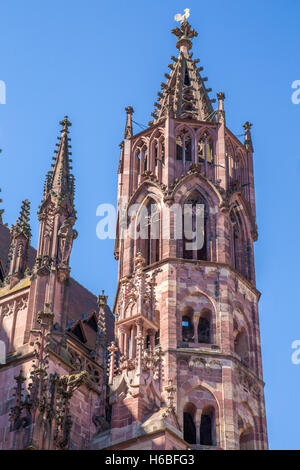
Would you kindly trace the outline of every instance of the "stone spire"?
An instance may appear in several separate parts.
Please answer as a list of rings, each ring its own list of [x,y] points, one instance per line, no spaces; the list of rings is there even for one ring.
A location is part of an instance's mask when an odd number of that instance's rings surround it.
[[[45,302],[52,306],[55,317],[55,322],[62,330],[66,327],[67,317],[66,306],[68,302],[68,281],[70,273],[69,260],[74,240],[77,236],[77,232],[73,227],[76,221],[76,211],[74,205],[74,178],[70,171],[70,148],[68,135],[71,124],[66,116],[60,123],[62,127],[59,139],[57,154],[54,158],[53,170],[47,174],[45,183],[43,200],[38,213],[40,224],[40,231],[36,260],[33,270],[33,281],[31,285],[35,298],[32,328],[36,327],[36,318],[38,311],[42,309]]]
[[[30,203],[27,199],[22,202],[22,204],[19,217],[15,225],[12,225],[10,235],[11,235],[11,239],[8,257],[8,278],[11,285],[24,275],[25,270],[27,266],[28,251],[31,235],[31,231],[29,223],[30,215]]]
[[[155,124],[162,118],[163,118],[171,111],[175,118],[186,119],[196,119],[202,121],[210,121],[214,119],[214,111],[211,103],[216,101],[209,98],[208,93],[212,90],[205,87],[206,77],[202,77],[200,74],[204,67],[197,67],[199,60],[192,60],[193,53],[188,52],[192,46],[192,39],[198,35],[196,31],[192,29],[190,24],[185,19],[181,23],[180,27],[177,27],[171,31],[177,38],[177,42],[176,46],[179,50],[179,54],[177,58],[171,57],[173,63],[169,64],[170,72],[164,75],[167,79],[166,83],[161,83],[162,92],[158,92],[158,100],[154,103],[155,109],[151,115],[154,117],[154,121],[150,122],[148,125]]]
[[[61,135],[58,139],[60,142],[55,145],[59,148],[55,151],[56,155],[54,158],[53,170],[47,173],[46,178],[44,192],[44,198],[46,198],[51,189],[57,196],[64,197],[68,194],[73,200],[74,194],[74,176],[69,172],[72,168],[69,164],[73,161],[68,157],[73,154],[70,151],[71,146],[69,143],[71,139],[68,136],[69,132],[68,128],[72,125],[67,116],[65,116],[64,120],[60,121],[60,125],[62,126]]]

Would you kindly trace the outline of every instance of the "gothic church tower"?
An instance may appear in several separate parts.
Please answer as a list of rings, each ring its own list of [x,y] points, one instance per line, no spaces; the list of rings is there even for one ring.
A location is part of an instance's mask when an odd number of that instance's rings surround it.
[[[127,117],[119,167],[118,206],[118,225],[115,254],[119,262],[119,278],[114,308],[116,341],[110,346],[109,390],[110,429],[98,435],[93,441],[92,448],[130,449],[267,449],[267,437],[258,312],[259,292],[256,288],[253,244],[257,239],[253,171],[253,152],[250,123],[246,122],[243,143],[226,127],[224,105],[225,93],[217,93],[218,107],[214,110],[202,72],[191,51],[193,38],[197,35],[185,18],[172,32],[177,38],[178,57],[173,57],[157,100],[149,127],[134,136],[132,126],[133,107],[126,108]],[[189,233],[185,228],[186,218],[179,219],[175,208],[190,207],[193,222],[197,204],[204,208],[202,220],[202,245],[191,248]],[[183,235],[179,238],[175,232],[179,226]],[[131,236],[143,232],[145,236]]]

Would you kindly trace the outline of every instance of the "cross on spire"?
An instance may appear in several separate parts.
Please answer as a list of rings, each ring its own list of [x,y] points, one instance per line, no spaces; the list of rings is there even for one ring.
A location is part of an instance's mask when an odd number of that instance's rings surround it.
[[[72,123],[68,120],[68,116],[66,115],[63,120],[58,123],[62,126],[63,126],[62,130],[68,130],[68,127],[72,126]]]

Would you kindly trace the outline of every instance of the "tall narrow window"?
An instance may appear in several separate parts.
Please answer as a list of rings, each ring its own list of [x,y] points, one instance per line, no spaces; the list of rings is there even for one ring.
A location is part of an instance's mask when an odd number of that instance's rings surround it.
[[[198,325],[198,342],[207,344],[211,343],[211,330],[210,313],[205,313],[204,315],[200,317]]]
[[[203,139],[202,139],[198,141],[198,149],[197,151],[198,163],[203,163],[205,159],[205,143]]]
[[[213,161],[213,144],[212,140],[208,140],[207,143],[206,147],[207,157],[207,161],[208,163],[212,163]]]
[[[236,353],[240,356],[241,360],[244,365],[249,366],[249,348],[247,334],[245,330],[246,329],[242,329],[237,335],[235,339],[234,349]]]
[[[193,309],[189,307],[186,307],[183,312],[182,321],[182,340],[185,342],[194,342],[194,335],[193,314]]]
[[[155,166],[157,166],[158,158],[158,144],[156,140],[154,147],[154,156]]]
[[[192,161],[192,141],[190,136],[188,135],[190,134],[185,134],[184,143],[185,141],[185,161],[188,162]]]
[[[206,408],[202,411],[200,427],[200,444],[202,445],[206,445],[210,446],[215,444],[214,439],[214,431],[213,426],[214,428],[215,414],[214,409],[213,407],[210,407]]]
[[[141,170],[140,165],[141,167],[141,154],[139,150],[136,159],[137,157],[137,173],[140,174]]]
[[[163,165],[165,162],[165,146],[163,140],[161,143],[161,161]]]
[[[147,147],[145,147],[143,148],[144,156],[144,171],[147,171],[148,165],[148,151]]]
[[[183,145],[182,138],[179,134],[176,139],[176,160],[183,160]]]
[[[159,260],[160,238],[160,214],[159,207],[152,198],[148,202],[146,207],[147,211],[147,237],[144,244],[144,254],[147,265],[151,264]]]
[[[183,257],[186,259],[190,259],[207,260],[207,210],[205,202],[199,193],[196,190],[185,202],[186,206],[183,217],[183,225],[184,229],[183,236]],[[191,242],[193,243],[191,247]]]
[[[184,412],[184,440],[190,444],[196,444],[196,431],[194,422],[192,417],[188,412]]]

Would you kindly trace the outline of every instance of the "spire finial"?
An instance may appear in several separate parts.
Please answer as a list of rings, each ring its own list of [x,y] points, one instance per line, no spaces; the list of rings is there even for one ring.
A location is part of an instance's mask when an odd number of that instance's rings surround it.
[[[184,9],[185,13],[183,15],[179,14],[175,14],[175,21],[180,22],[180,27],[181,28],[177,27],[171,30],[172,34],[174,34],[178,39],[176,46],[180,51],[184,46],[187,50],[191,49],[192,45],[191,39],[199,35],[195,30],[191,28],[191,26],[187,20],[190,15],[190,9]]]
[[[245,130],[245,137],[244,144],[248,151],[253,152],[253,146],[252,142],[251,131],[252,123],[251,123],[248,121],[247,120],[243,126]]]
[[[134,112],[134,110],[132,106],[129,106],[125,108],[126,114],[127,112],[126,120],[126,124],[125,129],[124,138],[127,139],[131,138],[133,134],[132,123],[132,115]]]
[[[68,116],[67,115],[63,118],[65,119],[59,122],[59,123],[62,127],[62,131],[68,131],[68,127],[72,126],[72,123],[68,120]]]
[[[219,123],[222,119],[224,120],[225,113],[224,112],[224,103],[223,103],[225,99],[225,93],[223,92],[219,92],[218,94],[217,92],[218,106],[218,117]]]

